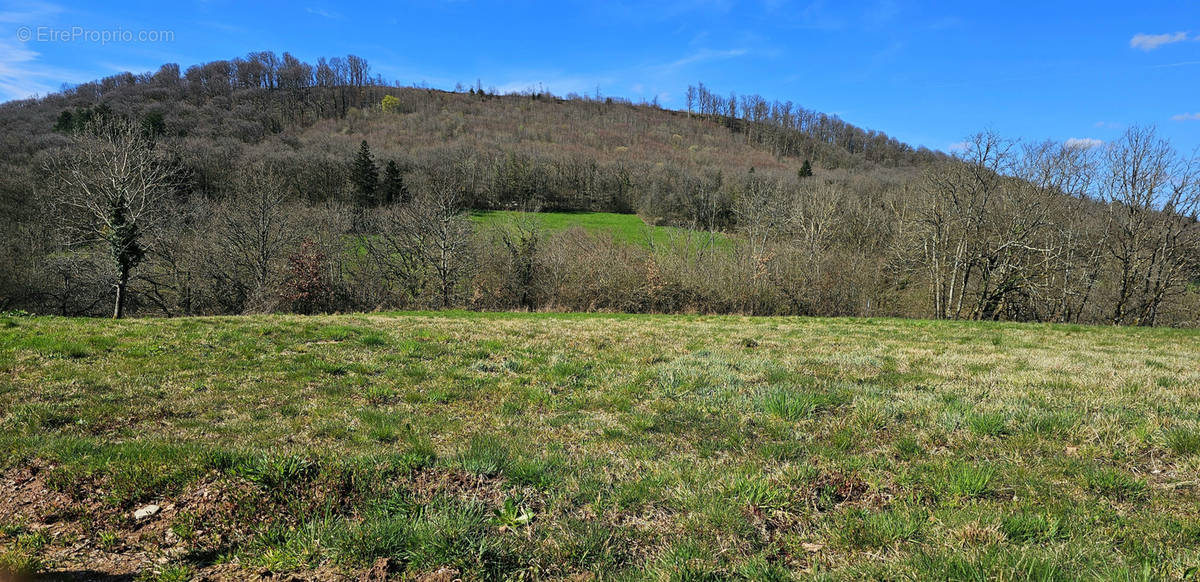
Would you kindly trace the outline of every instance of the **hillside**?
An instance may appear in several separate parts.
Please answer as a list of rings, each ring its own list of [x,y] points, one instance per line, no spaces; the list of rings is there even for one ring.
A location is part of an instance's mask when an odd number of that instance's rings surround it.
[[[696,246],[705,246],[709,245],[728,246],[731,242],[725,234],[717,232],[703,232],[682,228],[666,226],[649,226],[637,215],[596,212],[542,212],[523,215],[519,212],[498,210],[474,211],[470,216],[474,222],[485,228],[506,227],[527,217],[536,220],[539,227],[549,232],[557,232],[578,227],[589,232],[610,235],[619,241],[649,247],[672,245],[680,239],[689,240]]]
[[[1180,579],[1200,558],[1200,502],[1194,477],[1200,450],[1196,413],[1200,335],[1188,330],[892,320],[596,315],[477,314],[454,312],[301,317],[267,316],[130,320],[4,317],[0,329],[0,569],[63,573],[64,579],[245,579],[248,575],[334,581],[373,571],[408,577],[440,572],[441,579],[724,579],[1157,580]]]
[[[1148,325],[1195,325],[1200,319],[1200,193],[1197,167],[1148,128],[1135,128],[1103,150],[1068,144],[1023,144],[986,132],[970,137],[954,156],[918,149],[832,116],[750,94],[724,98],[699,83],[685,112],[613,99],[531,93],[499,95],[480,86],[451,92],[389,85],[356,56],[304,63],[286,54],[256,53],[184,68],[170,64],[153,73],[117,75],[37,99],[0,104],[0,269],[0,308],[66,315],[197,315],[288,311],[301,313],[423,308],[890,316]],[[690,229],[731,244],[698,246],[681,236],[648,246],[588,229],[544,229],[535,234],[472,227],[470,212],[608,212],[653,226]],[[96,152],[113,153],[119,135],[159,177],[145,208],[130,208],[130,196],[111,195],[106,210],[78,197],[98,191],[86,182],[125,183],[133,176],[101,178],[116,165],[97,163]],[[114,215],[127,222],[119,228],[106,224]]]
[[[940,158],[938,153],[914,149],[878,132],[859,129],[834,117],[785,104],[769,104],[754,95],[744,99],[776,112],[778,116],[726,117],[724,110],[697,115],[619,100],[564,99],[548,94],[459,93],[389,85],[366,74],[370,67],[361,58],[357,82],[349,74],[335,82],[314,78],[308,86],[291,86],[265,80],[243,80],[239,75],[261,52],[247,58],[206,63],[181,72],[178,65],[167,65],[155,73],[117,75],[42,98],[0,105],[0,126],[5,129],[4,160],[29,176],[37,171],[36,153],[63,143],[63,130],[104,114],[124,116],[153,127],[160,138],[180,145],[191,169],[204,175],[192,186],[205,194],[220,194],[236,161],[246,156],[271,156],[303,173],[308,196],[333,199],[349,196],[345,165],[365,138],[380,160],[396,160],[407,173],[449,150],[464,148],[482,157],[481,180],[509,182],[510,191],[489,193],[494,203],[524,193],[542,197],[545,209],[582,210],[589,206],[639,204],[641,193],[605,192],[610,188],[644,187],[657,180],[660,189],[703,169],[737,175],[752,168],[797,171],[805,158],[825,168],[913,167]],[[393,99],[385,116],[378,110],[385,95]],[[663,172],[667,176],[644,176],[648,172]]]

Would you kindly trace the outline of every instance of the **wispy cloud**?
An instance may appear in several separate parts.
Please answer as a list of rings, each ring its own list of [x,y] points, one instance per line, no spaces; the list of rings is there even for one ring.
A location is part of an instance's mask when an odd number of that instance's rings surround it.
[[[691,14],[697,13],[706,14],[726,14],[736,7],[734,0],[672,0],[648,3],[630,0],[615,0],[593,3],[591,8],[608,19],[636,23],[663,22],[678,24]]]
[[[57,68],[49,67],[39,61],[40,53],[32,50],[25,44],[6,39],[0,39],[0,101],[28,98],[37,95],[44,95],[58,89],[63,81],[77,76]]]
[[[160,64],[133,64],[102,61],[95,64],[114,73],[131,72],[136,74],[146,72],[154,72],[159,68]]]
[[[0,95],[5,100],[16,99],[28,97],[34,93],[45,91],[48,87],[35,83],[31,78],[34,71],[28,66],[37,58],[37,53],[26,49],[23,45],[19,45],[7,40],[0,40],[0,51],[4,55],[0,61]]]
[[[572,93],[594,95],[598,91],[604,93],[604,86],[612,86],[617,83],[617,79],[611,76],[565,76],[553,74],[539,75],[537,73],[503,83],[495,88],[502,93],[511,93],[547,91],[560,96]]]
[[[27,29],[39,26],[47,26],[55,24],[57,17],[63,12],[63,8],[55,4],[43,2],[21,3],[19,8],[0,10],[0,24],[16,25],[3,32],[9,33],[0,37],[0,101],[28,98],[39,94],[43,95],[59,89],[64,80],[80,77],[64,69],[50,66],[41,61],[41,54],[33,49],[29,42],[19,42],[17,34],[12,34],[13,30]]]
[[[1106,121],[1098,121],[1094,123],[1094,127],[1100,128],[1113,129],[1120,129],[1125,127],[1123,123],[1118,122]]]
[[[804,28],[827,30],[839,30],[846,27],[846,19],[829,8],[825,0],[815,0],[804,7],[795,14],[799,25]]]
[[[552,71],[519,71],[508,75],[508,80],[495,86],[496,90],[502,92],[549,91],[557,95],[565,95],[571,93],[595,95],[596,91],[621,93],[619,87],[631,87],[633,96],[648,99],[655,99],[664,104],[671,102],[677,95],[663,91],[661,87],[684,82],[682,78],[693,74],[692,68],[708,63],[757,55],[762,51],[745,48],[719,49],[698,48],[671,61],[663,62],[652,62],[623,68],[573,75]]]
[[[1090,149],[1102,146],[1105,142],[1103,140],[1092,138],[1077,138],[1073,137],[1066,140],[1064,144],[1067,148],[1084,149]]]
[[[720,50],[702,49],[684,57],[662,66],[667,69],[676,69],[685,67],[691,65],[716,60],[720,60],[743,56],[749,53],[748,49],[738,49]]]
[[[953,153],[954,152],[963,152],[967,151],[970,147],[969,143],[965,141],[962,141],[953,143],[948,146],[948,150]]]
[[[900,13],[900,6],[893,0],[878,0],[876,3],[864,11],[864,21],[869,28],[876,29],[883,28],[891,24]]]
[[[1164,64],[1156,65],[1152,68],[1168,68],[1190,66],[1200,65],[1200,61],[1184,61],[1182,62],[1170,63]]]
[[[329,11],[319,8],[308,7],[304,10],[308,13],[324,18],[334,20],[342,18],[341,14]]]
[[[1184,32],[1177,32],[1175,33],[1153,34],[1138,33],[1134,35],[1129,42],[1130,47],[1146,51],[1151,51],[1165,45],[1184,41],[1188,40],[1188,33]]]
[[[923,28],[930,31],[942,31],[961,27],[964,25],[964,21],[960,18],[956,16],[942,16],[924,25]]]
[[[1185,113],[1172,116],[1170,120],[1177,121],[1181,121],[1200,120],[1200,111],[1195,113]]]
[[[54,4],[42,2],[28,2],[23,4],[19,10],[10,10],[0,11],[0,23],[7,24],[17,24],[29,26],[48,24],[48,20],[56,16],[63,11],[62,7]]]

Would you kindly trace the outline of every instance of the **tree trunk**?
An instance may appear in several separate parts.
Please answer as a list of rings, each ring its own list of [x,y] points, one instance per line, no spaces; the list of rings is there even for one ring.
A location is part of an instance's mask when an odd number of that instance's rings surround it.
[[[120,273],[118,282],[116,286],[116,294],[113,318],[118,319],[123,318],[126,299],[126,291],[128,282],[129,270],[126,268],[122,268]]]

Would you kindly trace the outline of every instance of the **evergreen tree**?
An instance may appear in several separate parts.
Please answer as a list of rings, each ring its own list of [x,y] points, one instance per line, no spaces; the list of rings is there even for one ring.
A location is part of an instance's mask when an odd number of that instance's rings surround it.
[[[143,116],[142,123],[142,130],[146,137],[153,140],[166,134],[166,127],[163,112],[155,110],[148,112]]]
[[[798,171],[798,177],[803,178],[812,176],[813,172],[811,164],[809,160],[805,159],[801,167]]]
[[[358,153],[352,165],[351,172],[351,180],[355,187],[358,198],[358,203],[362,206],[375,206],[378,202],[377,195],[379,184],[378,170],[372,156],[367,142],[363,140]]]
[[[54,127],[55,131],[66,133],[74,132],[76,126],[74,118],[72,114],[69,110],[63,110],[58,118]]]
[[[409,200],[408,193],[400,169],[394,160],[390,160],[385,167],[382,190],[384,204],[400,203],[405,205]]]

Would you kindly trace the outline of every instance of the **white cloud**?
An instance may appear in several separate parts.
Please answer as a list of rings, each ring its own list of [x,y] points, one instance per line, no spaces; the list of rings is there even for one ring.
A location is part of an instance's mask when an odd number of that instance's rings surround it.
[[[39,94],[44,95],[55,90],[60,83],[66,79],[60,71],[48,69],[44,64],[38,63],[39,53],[29,49],[26,44],[0,39],[0,92],[0,100],[24,99]]]
[[[307,13],[322,17],[328,19],[340,19],[342,18],[341,14],[332,12],[319,8],[309,7],[305,9]]]
[[[1200,120],[1200,111],[1195,113],[1185,113],[1172,116],[1171,119],[1175,121]]]
[[[1150,51],[1158,48],[1164,45],[1188,40],[1188,34],[1185,32],[1175,32],[1177,33],[1153,34],[1148,34],[1140,33],[1133,36],[1130,41],[1130,47],[1139,49],[1145,51]]]
[[[664,68],[669,69],[678,69],[690,65],[703,62],[738,57],[746,55],[750,51],[740,48],[738,49],[720,50],[702,49],[682,58],[665,65]]]
[[[1184,62],[1179,62],[1156,65],[1154,65],[1154,68],[1169,68],[1191,66],[1200,65],[1200,61],[1182,61]],[[1196,40],[1200,40],[1198,36]]]
[[[657,98],[660,104],[667,106],[680,96],[676,93],[663,92],[662,86],[683,85],[687,82],[682,77],[693,76],[693,68],[703,64],[751,57],[763,54],[759,50],[747,48],[713,49],[708,48],[697,48],[671,61],[652,63],[604,71],[565,76],[562,72],[532,71],[513,72],[507,75],[508,80],[495,85],[496,90],[502,93],[546,90],[560,96],[572,93],[594,95],[598,87],[604,96],[611,92],[613,96],[619,95],[623,87],[630,87],[626,96],[636,100]]]
[[[969,142],[963,141],[959,141],[961,142],[956,142],[949,145],[948,150],[951,152],[963,152],[968,150],[970,146]]]
[[[546,91],[559,96],[564,96],[571,93],[594,95],[598,89],[603,95],[605,86],[611,87],[618,82],[611,76],[560,76],[553,74],[540,75],[536,73],[530,74],[526,72],[526,76],[519,77],[496,86],[496,90],[501,93],[513,93]]]
[[[54,4],[42,2],[28,2],[22,4],[21,9],[0,12],[0,23],[23,25],[33,27],[39,25],[48,25],[53,18],[63,11],[61,7]]]
[[[58,19],[63,10],[59,5],[45,2],[25,2],[16,9],[10,9],[6,6],[0,8],[0,24],[11,25],[0,38],[0,101],[30,98],[36,95],[44,95],[61,89],[64,82],[91,77],[78,71],[52,66],[42,62],[41,53],[35,50],[36,43],[19,41],[22,29],[33,30],[40,26],[55,26],[59,24]]]
[[[1066,140],[1064,145],[1068,148],[1089,149],[1102,146],[1105,143],[1101,140],[1093,138],[1077,138],[1073,137]]]

